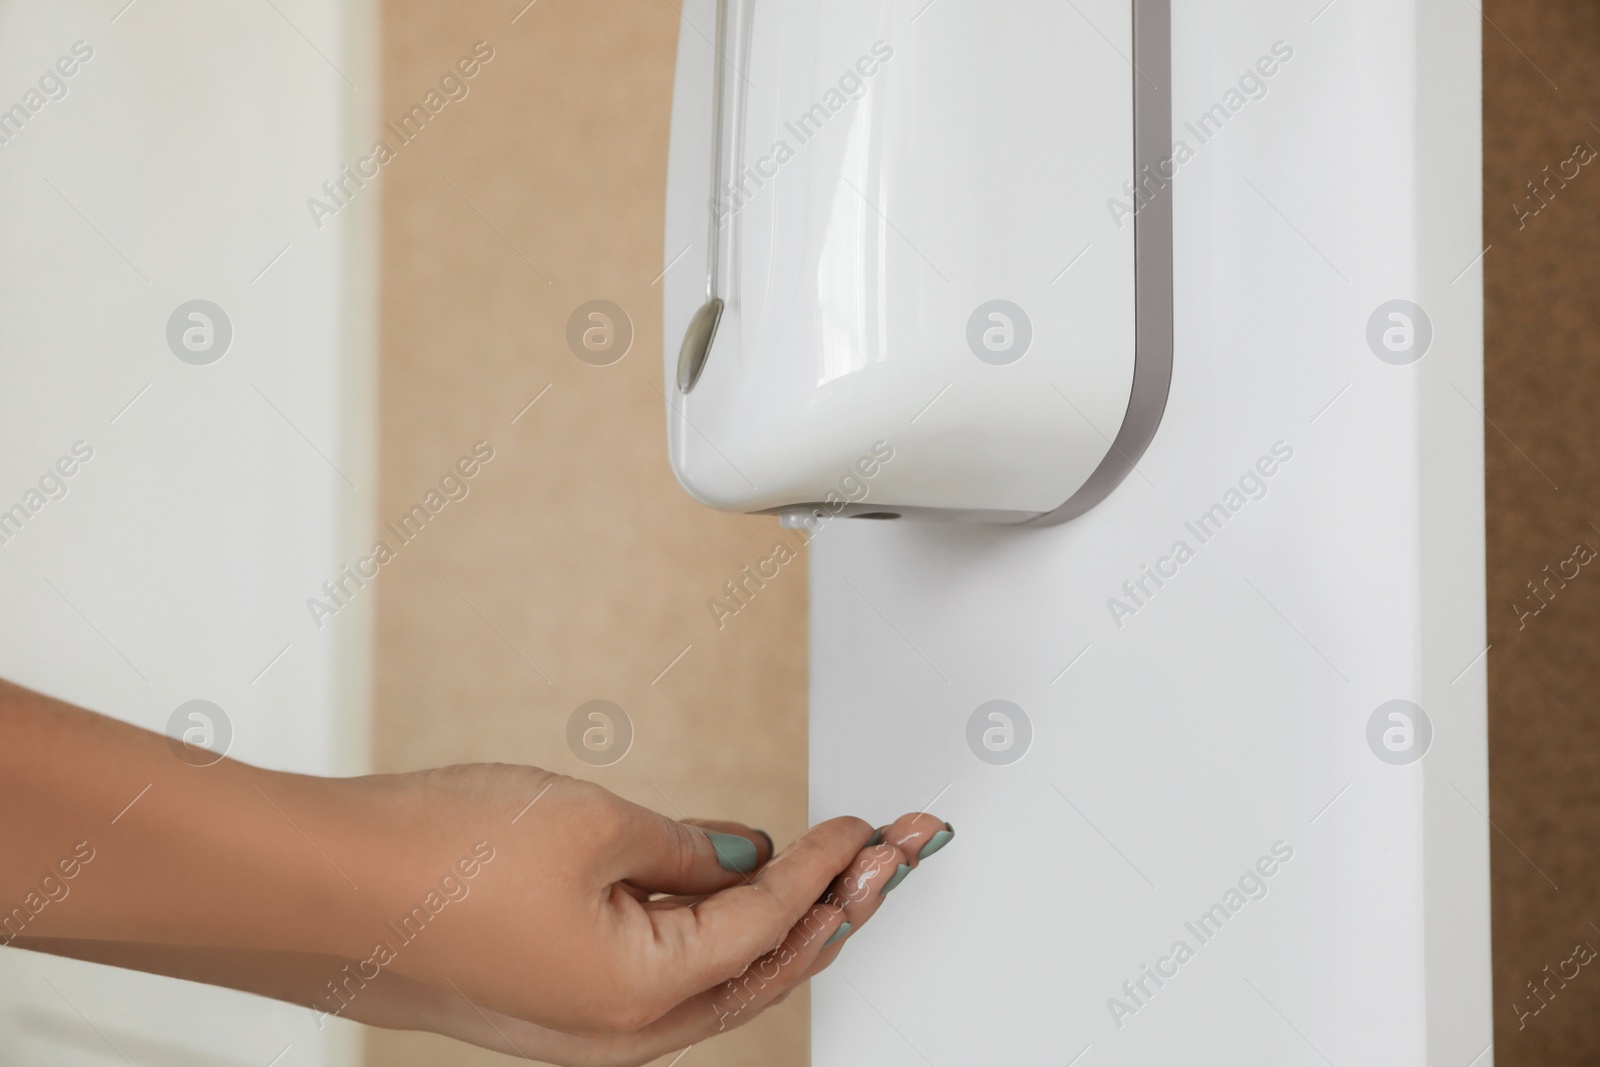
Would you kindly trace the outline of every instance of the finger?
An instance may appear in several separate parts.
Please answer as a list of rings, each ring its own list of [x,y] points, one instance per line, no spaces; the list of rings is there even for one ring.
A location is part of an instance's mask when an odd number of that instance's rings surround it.
[[[929,858],[947,845],[954,837],[953,827],[948,823],[926,812],[902,816],[885,828],[883,840],[897,848],[905,855],[907,863],[914,869],[924,860]]]
[[[722,820],[686,819],[685,823],[709,831],[750,837],[753,842],[757,843],[760,851],[760,863],[768,862],[777,851],[772,837],[764,830],[747,826],[741,823]]]
[[[818,902],[843,911],[845,920],[839,929],[840,939],[859,929],[881,905],[890,881],[906,868],[913,857],[892,846],[880,842],[863,848],[844,871],[832,881]],[[643,901],[645,910],[664,910],[694,907],[706,898],[699,896],[670,896]]]
[[[844,908],[847,925],[845,931],[821,957],[816,969],[824,968],[843,947],[843,939],[859,931],[884,903],[885,899],[917,866],[921,860],[936,853],[953,838],[953,830],[945,822],[925,813],[904,815],[879,831],[845,871],[832,884],[823,899]]]
[[[898,886],[923,859],[934,854],[954,837],[949,825],[933,816],[924,813],[904,816],[876,832],[852,863],[830,886],[825,898],[846,909],[848,919],[857,925],[875,911],[880,901]]]
[[[625,882],[615,884],[616,889],[641,904],[648,907],[654,903],[651,892],[629,884]],[[671,898],[675,899],[694,899],[692,898]]]
[[[763,1011],[783,1001],[800,985],[830,964],[845,944],[883,905],[897,878],[902,879],[917,863],[938,851],[954,835],[949,826],[931,815],[906,815],[874,834],[830,884],[820,900],[807,909],[776,948],[758,958],[735,977],[691,997],[648,1026],[625,1038],[640,1055],[652,1057],[680,1049],[751,1021]]]
[[[712,832],[749,838],[757,853],[757,867],[773,858],[773,837],[765,830],[753,830],[740,822],[713,821],[709,819],[691,819],[687,825]],[[664,896],[653,889],[642,889],[623,881],[619,885],[624,892],[647,907],[692,907],[707,898],[705,893],[681,894],[668,894]],[[720,848],[714,843],[711,848],[717,849],[718,861],[725,858],[726,844]],[[726,888],[717,884],[716,889]]]
[[[645,808],[628,804],[624,817],[623,845],[618,851],[618,865],[611,873],[613,879],[650,892],[697,896],[708,894],[741,883],[772,856],[770,836],[735,822],[707,821],[700,824],[676,821]]]
[[[776,946],[729,979],[685,999],[649,1025],[631,1033],[593,1038],[590,1049],[604,1048],[611,1062],[643,1063],[750,1022],[763,1011],[784,999],[818,967],[818,961],[843,928],[843,911],[836,906],[819,902],[811,905]]]
[[[867,822],[844,816],[814,826],[744,883],[717,892],[690,909],[651,912],[659,943],[667,954],[661,979],[674,991],[672,1003],[743,972],[751,962],[777,946],[801,917],[818,904],[832,881],[851,864],[873,831]]]
[[[699,1027],[698,1040],[744,1024],[786,996],[801,984],[825,955],[831,958],[847,928],[843,912],[830,904],[817,904],[812,906],[790,930],[777,947],[759,957],[733,978],[692,998],[668,1016],[669,1020],[680,1013]]]
[[[934,816],[908,815],[872,834],[840,873],[833,878],[819,900],[805,909],[776,948],[760,956],[731,979],[691,996],[646,1027],[618,1039],[646,1059],[684,1047],[751,1020],[762,1011],[778,1003],[833,960],[846,942],[882,907],[894,881],[947,843],[954,831]],[[763,872],[761,883],[777,876]],[[787,852],[777,866],[791,862]],[[661,917],[666,920],[685,918],[680,915]],[[860,825],[851,827],[859,840]],[[717,895],[725,899],[737,890]]]

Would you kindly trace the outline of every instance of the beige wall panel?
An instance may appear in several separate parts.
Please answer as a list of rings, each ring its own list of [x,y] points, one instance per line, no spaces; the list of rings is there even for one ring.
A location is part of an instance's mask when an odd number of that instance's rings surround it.
[[[377,578],[374,767],[382,772],[488,759],[525,762],[585,776],[667,814],[725,815],[767,828],[782,845],[803,829],[805,817],[806,561],[793,562],[719,631],[705,603],[745,566],[767,555],[779,532],[774,520],[725,516],[697,506],[675,483],[666,460],[660,364],[660,286],[666,146],[678,13],[671,3],[549,1],[467,4],[404,2],[383,5],[383,116],[395,120],[481,39],[495,56],[367,188],[382,197],[380,521],[397,519],[480,439],[496,450],[462,501],[450,502]],[[799,995],[744,1030],[693,1050],[683,1067],[760,1063],[780,1067],[806,1062],[805,998]],[[633,719],[634,748],[612,767],[587,767],[566,747],[565,722],[577,705],[597,697],[617,702]],[[581,303],[609,299],[627,311],[636,334],[627,356],[607,368],[584,364],[566,346],[567,319]],[[504,1058],[420,1035],[370,1032],[367,1062],[386,1066],[500,1063]]]

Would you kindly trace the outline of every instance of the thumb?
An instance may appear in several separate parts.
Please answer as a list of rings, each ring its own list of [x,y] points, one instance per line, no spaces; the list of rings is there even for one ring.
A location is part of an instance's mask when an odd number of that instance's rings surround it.
[[[675,821],[647,809],[640,809],[641,817],[632,838],[633,846],[624,852],[621,878],[633,885],[654,892],[684,895],[706,895],[746,881],[749,874],[773,857],[773,845],[769,835],[739,823],[716,820]]]

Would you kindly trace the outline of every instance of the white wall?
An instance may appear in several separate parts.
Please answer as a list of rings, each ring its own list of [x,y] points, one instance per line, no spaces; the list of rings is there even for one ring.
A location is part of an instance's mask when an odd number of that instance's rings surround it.
[[[1176,359],[1167,419],[1139,470],[1098,510],[1060,529],[1029,531],[837,521],[817,540],[813,571],[811,815],[934,809],[956,824],[956,842],[910,878],[814,988],[814,1062],[822,1067],[952,1064],[1337,1064],[1480,1067],[1491,1063],[1483,573],[1479,81],[1480,21],[1474,6],[1435,0],[1178,0],[1173,18],[1176,120],[1199,116],[1280,39],[1295,55],[1181,172],[1176,187]],[[969,750],[964,732],[973,709],[994,698],[1015,701],[1032,720],[1032,749],[1012,766],[987,766]],[[1369,315],[1395,297],[1420,303],[1434,323],[1431,350],[1409,367],[1381,362],[1365,342]],[[1381,762],[1365,738],[1370,715],[1392,698],[1418,702],[1434,724],[1431,749],[1408,767]],[[1184,530],[1280,440],[1294,454],[1208,544]],[[1280,840],[1294,853],[1207,944],[1185,929]],[[1106,602],[1182,538],[1196,554],[1119,628]],[[1182,938],[1195,955],[1139,1006],[1121,988]],[[1107,1001],[1115,996],[1139,1008],[1116,1023]]]
[[[0,153],[0,497],[0,510],[17,503],[78,440],[94,455],[0,550],[0,675],[159,731],[179,704],[200,697],[221,706],[233,730],[232,754],[265,765],[319,773],[358,772],[365,761],[366,627],[362,619],[316,631],[303,604],[362,540],[373,489],[370,345],[372,197],[316,231],[304,203],[365,138],[363,112],[376,104],[373,27],[364,1],[324,4],[301,0],[239,5],[173,0],[40,3],[0,1],[0,108],[11,107],[79,40],[94,52],[68,81],[66,97],[45,103]],[[355,1048],[355,1028],[316,1029],[311,1013],[227,992],[0,950],[0,1061],[22,1063],[231,1063],[288,1066],[349,1062]],[[232,323],[233,342],[221,360],[201,367],[178,360],[166,342],[166,322],[177,305],[200,297],[221,306]]]

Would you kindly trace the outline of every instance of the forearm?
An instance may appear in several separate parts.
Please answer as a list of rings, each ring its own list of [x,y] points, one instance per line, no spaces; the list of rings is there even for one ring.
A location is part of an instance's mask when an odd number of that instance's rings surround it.
[[[163,737],[0,682],[0,944],[19,936],[355,953],[365,939],[357,935],[360,896],[292,823],[289,814],[317,804],[317,780],[265,771],[229,760],[200,768],[180,760]]]
[[[24,936],[14,939],[10,947],[234,989],[316,1010],[320,1020],[333,1015],[389,1028],[409,1025],[408,1016],[395,1010],[397,994],[406,981],[384,973],[373,981],[340,984],[349,961],[337,956],[266,950],[245,950],[151,944],[127,941],[86,940]]]
[[[336,956],[265,950],[238,950],[106,941],[21,937],[11,943],[16,948],[229,988],[309,1008],[316,1013],[319,1027],[332,1017],[387,1029],[425,1030],[510,1055],[556,1057],[567,1063],[607,1061],[605,1043],[563,1034],[475,1006],[455,989],[439,989],[384,970],[367,980],[357,974],[358,962]]]
[[[319,1023],[335,1016],[387,1028],[417,1028],[419,1019],[435,1019],[446,1002],[435,990],[385,972],[370,981],[350,978],[348,960],[335,956],[265,950],[242,950],[147,944],[132,942],[23,937],[12,942],[12,947],[239,990],[309,1008],[318,1013]]]

